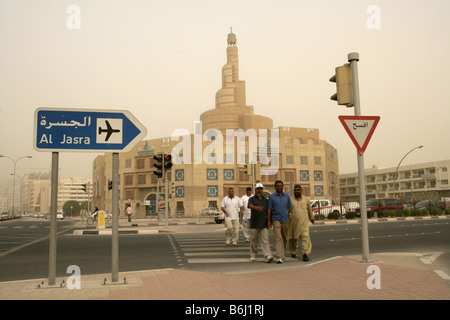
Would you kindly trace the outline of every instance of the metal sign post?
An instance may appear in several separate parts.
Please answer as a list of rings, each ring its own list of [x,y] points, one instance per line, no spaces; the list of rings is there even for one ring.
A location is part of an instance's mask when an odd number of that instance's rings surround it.
[[[50,217],[49,247],[49,285],[55,285],[56,279],[56,262],[57,240],[57,219],[58,187],[58,176],[59,152],[52,152],[52,158],[51,181],[51,194]]]
[[[112,282],[118,282],[118,257],[119,253],[118,246],[118,222],[119,210],[118,206],[119,174],[119,163],[118,152],[129,152],[147,133],[146,129],[128,110],[110,110],[39,108],[35,110],[34,125],[33,147],[38,151],[52,152],[51,201],[50,215],[49,272],[49,285],[54,285],[56,278],[57,214],[57,199],[59,151],[84,152],[113,152],[112,191]]]
[[[118,194],[119,172],[119,157],[118,153],[113,153],[112,166],[112,256],[112,282],[118,282],[119,258],[118,228],[118,218],[119,214],[118,201]]]
[[[366,201],[365,178],[364,169],[365,171],[364,162],[364,155],[357,150],[358,174],[360,194],[360,210],[361,214],[362,236],[362,247],[363,251],[362,262],[369,262],[370,260],[369,246],[368,227],[367,212]],[[359,53],[348,53],[348,62],[350,62],[352,72],[354,96],[354,108],[355,116],[361,116],[360,101],[359,89],[358,70],[357,64],[359,60]]]

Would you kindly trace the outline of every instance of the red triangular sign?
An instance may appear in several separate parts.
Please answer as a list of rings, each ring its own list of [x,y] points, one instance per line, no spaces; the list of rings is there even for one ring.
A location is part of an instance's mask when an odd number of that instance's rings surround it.
[[[364,153],[381,117],[377,116],[339,116],[339,119],[355,145],[358,151],[362,154]]]

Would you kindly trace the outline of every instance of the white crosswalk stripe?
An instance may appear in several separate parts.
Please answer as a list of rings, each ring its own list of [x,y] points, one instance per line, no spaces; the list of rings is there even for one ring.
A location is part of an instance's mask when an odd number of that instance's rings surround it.
[[[250,262],[250,258],[249,243],[241,236],[236,246],[230,245],[226,245],[224,234],[213,234],[209,233],[204,235],[192,234],[178,234],[174,236],[178,245],[181,249],[189,264],[212,263],[245,263]]]

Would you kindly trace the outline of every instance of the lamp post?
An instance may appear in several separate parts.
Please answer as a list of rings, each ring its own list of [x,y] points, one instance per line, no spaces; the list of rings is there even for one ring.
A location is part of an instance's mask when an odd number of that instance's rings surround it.
[[[394,197],[396,200],[396,183],[398,176],[398,172],[400,165],[405,158],[412,152],[417,149],[419,149],[423,148],[423,145],[421,145],[414,148],[404,155],[402,159],[400,161],[397,167],[394,177]]]
[[[13,181],[13,191],[12,212],[12,216],[14,219],[15,211],[15,189],[16,171],[16,165],[19,160],[25,158],[32,158],[32,156],[22,156],[15,160],[9,156],[3,155],[0,154],[0,158],[5,157],[3,158],[8,158],[13,161],[14,166]]]

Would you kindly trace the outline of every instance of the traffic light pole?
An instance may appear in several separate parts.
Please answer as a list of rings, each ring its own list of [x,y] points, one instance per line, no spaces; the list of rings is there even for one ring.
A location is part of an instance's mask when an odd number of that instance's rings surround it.
[[[168,183],[167,172],[165,172],[165,228],[168,229]]]
[[[364,156],[357,150],[358,170],[358,174],[360,194],[360,211],[361,215],[362,237],[362,247],[363,251],[362,262],[370,262],[369,244],[368,227],[367,212],[366,199],[365,176],[364,172],[365,168],[364,163]],[[361,116],[360,101],[359,89],[358,68],[357,64],[359,60],[359,53],[348,53],[348,62],[350,63],[352,71],[353,86],[354,102],[354,108],[355,116]]]

